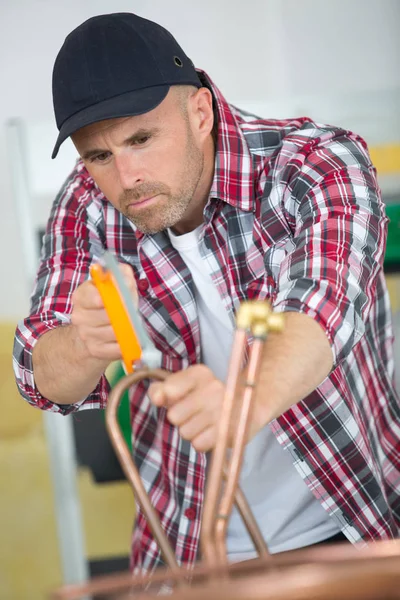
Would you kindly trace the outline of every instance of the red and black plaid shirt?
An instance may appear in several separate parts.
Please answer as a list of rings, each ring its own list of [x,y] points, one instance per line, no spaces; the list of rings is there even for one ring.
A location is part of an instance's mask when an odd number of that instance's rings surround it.
[[[204,214],[204,224],[199,242],[201,252],[212,270],[212,277],[228,313],[233,316],[240,302],[249,298],[270,299],[277,311],[297,311],[310,315],[324,328],[333,348],[334,368],[318,389],[271,424],[279,443],[291,454],[295,469],[351,542],[397,537],[400,524],[400,405],[394,389],[392,334],[389,302],[382,269],[387,223],[374,170],[364,141],[349,131],[316,124],[306,117],[282,121],[257,119],[229,105],[216,87],[210,82],[218,114],[218,138],[214,179]],[[104,197],[80,161],[54,203],[47,229],[29,317],[17,327],[14,356],[15,373],[21,394],[34,406],[65,414],[82,408],[105,407],[110,386],[104,376],[90,397],[73,405],[59,406],[41,396],[33,381],[32,348],[41,334],[70,320],[72,291],[88,277],[90,264],[100,257],[105,247],[133,267],[140,295],[140,309],[151,336],[163,355],[163,367],[174,371],[200,361],[200,335],[191,273],[163,231],[151,236],[140,233]],[[206,457],[179,436],[178,430],[167,421],[165,410],[152,407],[142,385],[131,390],[132,425],[135,461],[180,563],[193,563],[197,555],[204,492]],[[160,563],[160,554],[140,510],[133,536],[133,564],[146,570]]]

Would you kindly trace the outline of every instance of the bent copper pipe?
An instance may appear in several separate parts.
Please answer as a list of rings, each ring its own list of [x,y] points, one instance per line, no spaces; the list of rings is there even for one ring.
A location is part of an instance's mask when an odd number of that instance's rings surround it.
[[[210,565],[217,563],[221,565],[227,564],[226,541],[226,534],[229,520],[234,500],[259,556],[265,557],[269,556],[268,548],[245,497],[238,484],[251,416],[252,400],[263,347],[263,339],[256,340],[251,350],[241,409],[238,415],[238,420],[234,443],[228,468],[226,465],[226,457],[234,410],[234,405],[237,400],[240,371],[244,358],[247,335],[246,331],[238,330],[235,335],[230,365],[228,375],[217,445],[213,453],[205,502],[201,538],[202,551],[206,561]],[[226,477],[225,488],[220,499],[222,477]]]
[[[267,545],[252,511],[242,490],[238,484],[235,494],[235,501],[236,507],[247,529],[254,546],[260,557],[264,559],[270,556]]]
[[[237,325],[228,375],[220,425],[211,465],[205,502],[201,540],[202,549],[205,559],[210,566],[216,563],[221,566],[227,565],[226,536],[229,520],[232,510],[234,495],[237,487],[251,420],[253,397],[258,377],[264,343],[269,331],[279,332],[283,330],[283,315],[274,314],[268,302],[258,301],[248,301],[240,306],[237,317]],[[254,341],[251,348],[241,407],[235,424],[234,406],[240,396],[238,389],[241,368],[244,361],[245,349],[248,331],[254,335]],[[230,431],[235,431],[229,463],[225,488],[222,487],[222,475],[227,456]],[[261,534],[256,547],[259,556],[266,557],[270,555],[267,546]],[[253,514],[248,505],[242,516],[248,531],[250,522],[257,527]]]
[[[219,564],[227,564],[226,533],[227,535],[228,521],[232,511],[235,492],[237,488],[243,461],[245,447],[248,437],[251,420],[253,405],[253,397],[258,377],[258,373],[261,361],[265,338],[254,339],[250,354],[246,380],[244,384],[244,388],[243,399],[234,439],[235,441],[232,448],[225,488],[221,498],[215,525],[215,537],[216,547],[219,559]],[[260,556],[269,554],[266,544],[263,539],[263,545],[260,549],[256,547]],[[254,518],[253,514],[249,507],[245,512],[245,523],[248,529],[248,518],[250,514]],[[236,378],[238,381],[239,373]]]
[[[208,565],[218,564],[218,554],[215,544],[214,533],[219,501],[228,445],[230,428],[236,395],[238,377],[244,361],[246,337],[246,331],[240,330],[235,332],[231,358],[229,366],[221,417],[217,439],[217,443],[213,451],[206,492],[200,541],[202,553]]]
[[[128,375],[118,382],[112,390],[110,394],[106,410],[106,424],[109,435],[115,451],[118,457],[124,472],[133,489],[135,496],[141,507],[154,537],[158,544],[164,560],[173,573],[180,570],[174,552],[162,527],[157,514],[150,501],[145,489],[139,473],[132,459],[128,448],[118,424],[117,412],[123,393],[131,386],[145,379],[153,379],[159,381],[164,381],[170,373],[161,369],[142,369]]]
[[[144,368],[126,376],[118,382],[111,391],[106,410],[106,425],[114,449],[129,483],[132,487],[135,496],[140,505],[152,531],[153,536],[160,548],[164,560],[173,573],[179,569],[174,552],[161,526],[159,518],[150,501],[138,471],[134,463],[119,426],[117,414],[123,393],[131,386],[145,379],[164,381],[170,372],[160,369],[149,370]],[[253,543],[261,556],[268,556],[268,551],[264,539],[241,489],[238,485],[234,495],[234,501],[245,523]]]

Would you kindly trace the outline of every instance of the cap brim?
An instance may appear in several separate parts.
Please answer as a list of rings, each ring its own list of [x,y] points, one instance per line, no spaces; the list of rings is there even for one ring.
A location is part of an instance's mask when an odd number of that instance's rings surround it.
[[[88,125],[104,120],[128,116],[133,116],[143,114],[152,110],[158,106],[166,97],[170,87],[169,85],[162,85],[126,93],[106,100],[80,111],[65,121],[61,126],[57,140],[52,153],[52,160],[56,157],[62,143],[71,135],[80,129]]]

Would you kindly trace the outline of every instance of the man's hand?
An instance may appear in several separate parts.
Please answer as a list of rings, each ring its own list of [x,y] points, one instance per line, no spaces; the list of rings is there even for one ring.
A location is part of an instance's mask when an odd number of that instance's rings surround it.
[[[121,358],[121,352],[107,314],[100,295],[92,280],[88,280],[79,286],[74,292],[72,297],[73,305],[71,316],[71,322],[75,329],[78,337],[90,357],[100,359],[108,363]],[[137,290],[132,268],[126,264],[120,264],[119,266],[126,283],[134,298],[137,303]]]
[[[305,398],[323,381],[330,371],[333,365],[331,346],[325,333],[321,326],[308,316],[300,313],[290,312],[285,314],[285,327],[283,333],[271,333],[265,345],[254,397],[248,441],[266,425]],[[148,390],[153,405],[166,407],[169,421],[177,426],[182,437],[190,441],[197,451],[209,451],[215,447],[225,387],[205,365],[196,365],[171,375],[163,382],[153,383]],[[230,435],[230,444],[234,437],[241,405],[243,388],[239,380]]]
[[[204,365],[194,365],[185,370],[172,374],[163,382],[152,383],[149,388],[149,396],[153,404],[159,407],[164,406],[167,410],[168,420],[179,428],[179,433],[184,439],[189,440],[197,451],[206,452],[212,450],[215,446],[221,414],[222,405],[225,391],[225,385],[213,375],[212,371]],[[253,412],[253,417],[250,429],[250,437],[254,436],[261,428],[265,424],[262,419],[260,409],[255,404]],[[237,420],[234,415],[230,439],[232,440]],[[241,398],[238,397],[235,406],[237,413],[241,403]]]
[[[95,388],[104,372],[110,363],[121,357],[120,350],[99,293],[92,281],[85,281],[73,292],[72,301],[71,324],[57,327],[43,334],[34,346],[32,354],[33,368],[36,386],[44,397],[58,404],[73,404],[87,397]],[[136,285],[132,269],[129,265],[121,264],[120,269],[129,288],[137,302]]]

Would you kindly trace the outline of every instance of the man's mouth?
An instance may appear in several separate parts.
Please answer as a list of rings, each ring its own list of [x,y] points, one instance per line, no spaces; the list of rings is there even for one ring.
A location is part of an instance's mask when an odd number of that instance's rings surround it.
[[[141,208],[146,206],[152,203],[154,199],[158,197],[159,195],[160,194],[155,194],[155,195],[139,199],[139,200],[132,201],[128,204],[128,208]]]

